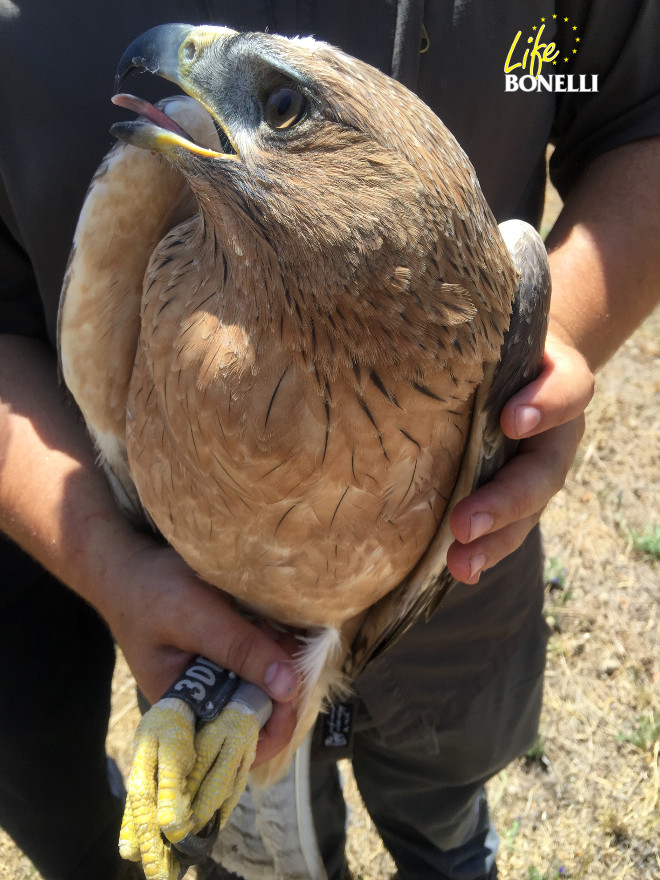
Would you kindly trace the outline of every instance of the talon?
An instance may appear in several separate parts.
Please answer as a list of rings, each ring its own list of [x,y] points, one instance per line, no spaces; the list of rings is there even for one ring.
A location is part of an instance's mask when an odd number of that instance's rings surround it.
[[[171,849],[176,859],[182,868],[198,864],[211,854],[220,829],[220,811],[218,811],[210,822],[197,834],[191,832],[177,844],[173,844]]]
[[[147,880],[176,880],[180,866],[184,868],[200,861],[213,845],[218,828],[223,826],[244,790],[255,755],[260,729],[267,721],[272,707],[268,696],[256,686],[241,682],[229,702],[216,718],[203,724],[195,735],[196,713],[180,698],[165,696],[145,714],[136,731],[133,764],[127,784],[127,799],[120,837],[120,853],[125,860],[142,861]]]

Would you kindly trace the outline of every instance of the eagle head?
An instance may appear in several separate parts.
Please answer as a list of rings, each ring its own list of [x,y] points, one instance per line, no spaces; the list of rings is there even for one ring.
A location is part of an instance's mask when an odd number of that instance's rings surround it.
[[[459,352],[465,342],[474,356],[474,333],[463,331],[478,313],[489,314],[483,356],[496,357],[508,319],[515,278],[507,252],[467,157],[442,122],[417,96],[381,72],[327,44],[308,38],[289,39],[266,33],[241,33],[222,27],[170,24],[152,28],[129,45],[118,66],[117,89],[132,70],[146,70],[174,82],[211,114],[217,133],[217,144],[197,145],[180,127],[150,105],[124,95],[114,101],[142,112],[142,119],[114,124],[112,131],[121,140],[162,154],[182,171],[198,199],[201,214],[217,227],[222,240],[237,242],[237,252],[246,253],[245,239],[259,240],[260,261],[283,280],[282,311],[293,314],[298,327],[287,335],[298,350],[309,353],[313,326],[336,336],[336,352],[344,352],[347,365],[363,359],[365,350],[373,362],[375,350],[391,362],[435,358],[458,340]],[[263,284],[272,303],[259,311],[273,321],[273,277]],[[350,315],[348,329],[332,318]]]

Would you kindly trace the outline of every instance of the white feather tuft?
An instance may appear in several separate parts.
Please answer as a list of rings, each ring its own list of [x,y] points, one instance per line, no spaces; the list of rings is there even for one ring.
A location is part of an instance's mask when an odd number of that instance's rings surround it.
[[[252,770],[250,778],[253,784],[260,787],[272,785],[286,773],[295,752],[314,725],[317,715],[331,694],[338,694],[347,690],[347,682],[341,670],[345,653],[341,632],[332,626],[310,631],[304,640],[304,646],[295,659],[302,678],[302,691],[298,707],[298,722],[291,741],[285,749],[269,761]]]
[[[303,699],[306,701],[318,687],[322,693],[322,698],[324,702],[330,694],[340,693],[346,689],[346,684],[341,671],[341,665],[345,651],[340,631],[333,627],[324,627],[317,630],[310,630],[308,634],[303,640],[304,646],[296,657],[296,664],[303,683]]]

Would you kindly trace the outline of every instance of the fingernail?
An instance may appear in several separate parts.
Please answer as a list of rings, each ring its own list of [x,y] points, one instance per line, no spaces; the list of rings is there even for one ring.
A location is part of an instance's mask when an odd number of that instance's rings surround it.
[[[298,686],[298,677],[292,665],[278,662],[274,662],[269,666],[264,677],[264,684],[270,696],[277,700],[284,700],[290,697],[294,693]]]
[[[470,518],[469,541],[472,541],[487,533],[492,527],[494,523],[493,517],[489,514],[481,512],[472,515]]]
[[[479,575],[483,569],[485,565],[485,556],[482,554],[474,554],[470,559],[470,577],[471,579]]]
[[[514,420],[517,438],[525,436],[529,433],[540,423],[541,417],[541,413],[539,409],[535,407],[526,405],[520,405],[515,408]]]

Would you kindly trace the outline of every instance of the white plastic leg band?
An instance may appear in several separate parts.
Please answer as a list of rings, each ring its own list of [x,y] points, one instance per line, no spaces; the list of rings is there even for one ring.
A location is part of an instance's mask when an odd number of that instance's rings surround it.
[[[257,717],[260,729],[266,724],[272,712],[272,703],[269,697],[262,689],[255,685],[242,680],[239,685],[232,695],[228,705],[229,706],[236,704],[245,707]]]

